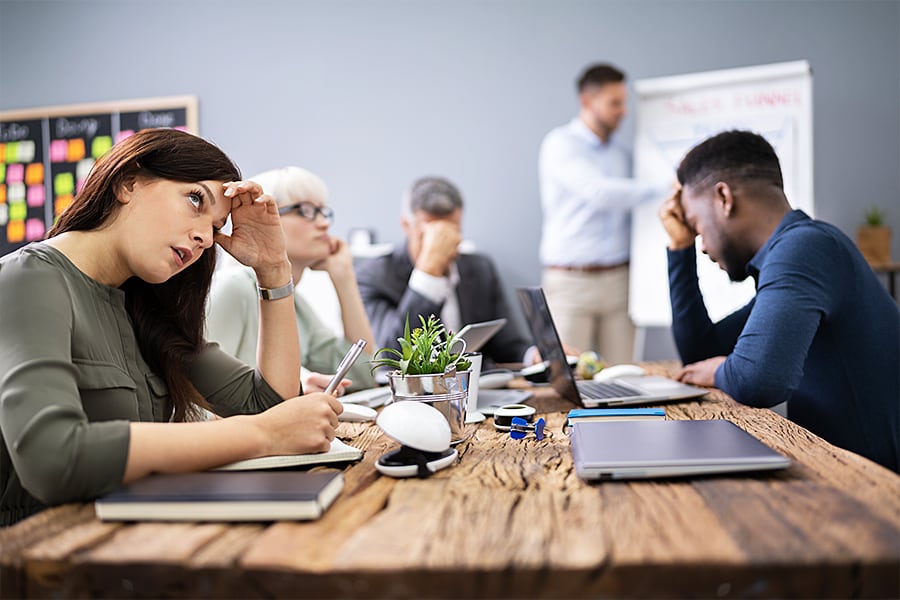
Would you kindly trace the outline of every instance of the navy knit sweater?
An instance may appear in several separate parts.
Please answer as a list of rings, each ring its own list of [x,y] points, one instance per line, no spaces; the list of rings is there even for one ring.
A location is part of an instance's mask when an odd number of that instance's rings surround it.
[[[897,473],[900,430],[900,310],[849,238],[834,227],[797,210],[787,214],[772,235],[745,268],[756,283],[756,296],[750,303],[716,323],[711,323],[698,286],[695,248],[668,252],[670,294],[673,317],[673,333],[682,361],[686,364],[721,355],[728,357],[715,373],[715,384],[738,401],[754,407],[770,407],[788,400],[788,418],[832,443],[870,458]]]

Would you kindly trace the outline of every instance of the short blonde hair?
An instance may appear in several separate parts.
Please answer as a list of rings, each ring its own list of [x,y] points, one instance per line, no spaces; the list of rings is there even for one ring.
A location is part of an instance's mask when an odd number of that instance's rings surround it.
[[[265,171],[249,179],[261,185],[265,193],[273,197],[279,207],[291,206],[302,201],[309,201],[319,204],[326,204],[328,196],[327,186],[321,178],[308,170],[294,166],[288,166],[282,168]]]

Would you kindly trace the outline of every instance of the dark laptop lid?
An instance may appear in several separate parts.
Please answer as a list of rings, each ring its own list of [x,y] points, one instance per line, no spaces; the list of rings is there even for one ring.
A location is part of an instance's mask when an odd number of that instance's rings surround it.
[[[574,375],[567,363],[563,347],[556,328],[543,291],[541,287],[521,287],[516,290],[526,320],[532,333],[534,340],[543,360],[548,361],[549,379],[551,386],[562,397],[576,404],[584,406],[575,383]]]

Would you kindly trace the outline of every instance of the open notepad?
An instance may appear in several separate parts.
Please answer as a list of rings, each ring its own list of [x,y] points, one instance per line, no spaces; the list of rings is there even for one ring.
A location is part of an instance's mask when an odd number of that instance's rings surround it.
[[[362,456],[362,451],[335,438],[331,443],[331,448],[324,453],[289,455],[276,455],[238,461],[223,466],[214,470],[223,471],[258,470],[311,465],[360,460]]]

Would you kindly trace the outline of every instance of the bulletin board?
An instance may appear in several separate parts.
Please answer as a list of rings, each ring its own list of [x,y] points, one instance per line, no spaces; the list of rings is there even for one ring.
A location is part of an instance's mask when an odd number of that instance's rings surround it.
[[[792,206],[814,217],[813,188],[812,76],[810,65],[805,61],[790,62],[639,80],[635,82],[637,101],[635,147],[635,177],[652,181],[674,181],[677,167],[683,157],[694,145],[720,132],[733,129],[751,130],[761,135],[775,148],[783,174],[785,195]],[[634,209],[632,221],[629,313],[635,324],[642,327],[668,326],[671,322],[666,253],[668,238],[657,216],[658,204],[648,203]],[[698,240],[697,265],[699,283],[711,320],[717,321],[747,303],[756,294],[752,278],[735,284],[707,257],[700,252]]]
[[[97,159],[108,151],[113,144],[143,129],[163,127],[198,133],[198,104],[195,96],[179,96],[5,111],[0,111],[0,257],[30,242],[42,239],[60,213],[71,204]]]

